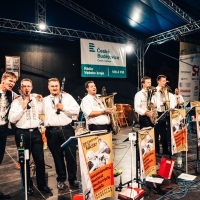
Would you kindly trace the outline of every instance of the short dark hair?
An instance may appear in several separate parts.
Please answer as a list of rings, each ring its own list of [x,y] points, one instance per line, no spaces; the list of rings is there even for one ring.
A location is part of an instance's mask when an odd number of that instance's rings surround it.
[[[166,79],[168,78],[164,75],[158,75],[157,80],[158,81],[162,78],[166,78]]]
[[[90,83],[95,83],[92,81],[87,81],[85,84],[85,88],[88,88]]]
[[[151,81],[151,78],[147,76],[143,76],[145,77],[141,78],[141,84],[144,84],[146,82],[144,81],[150,79]]]

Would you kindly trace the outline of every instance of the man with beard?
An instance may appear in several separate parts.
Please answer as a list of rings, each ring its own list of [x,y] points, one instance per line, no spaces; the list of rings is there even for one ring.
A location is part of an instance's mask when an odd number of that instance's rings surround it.
[[[108,108],[106,109],[101,99],[96,95],[97,90],[96,86],[93,81],[88,81],[85,83],[85,87],[88,93],[82,100],[81,105],[81,110],[83,111],[86,121],[86,123],[90,131],[101,130],[106,130],[110,131],[110,120],[108,116],[108,114],[112,114],[112,110]]]
[[[76,176],[77,169],[76,158],[76,141],[71,142],[68,146],[63,149],[59,147],[72,136],[76,135],[75,134],[74,130],[71,124],[72,122],[72,116],[78,115],[80,110],[79,106],[75,100],[70,94],[66,93],[61,93],[59,80],[56,78],[51,78],[48,82],[48,88],[51,94],[44,98],[44,106],[43,110],[45,117],[44,123],[46,130],[47,143],[50,150],[54,159],[57,176],[57,187],[59,190],[63,190],[67,187],[65,183],[66,177],[66,169],[65,165],[64,156],[67,163],[68,179],[70,186],[78,187],[78,182]]]
[[[2,162],[5,150],[7,136],[8,120],[8,110],[9,112],[10,105],[13,99],[18,96],[17,94],[11,91],[15,84],[17,80],[17,78],[15,74],[11,72],[5,72],[2,76],[1,80],[0,89],[0,102],[1,100],[0,107],[0,149],[0,165]],[[0,193],[0,198],[7,199],[11,198],[11,196],[10,195],[6,195],[1,192]]]

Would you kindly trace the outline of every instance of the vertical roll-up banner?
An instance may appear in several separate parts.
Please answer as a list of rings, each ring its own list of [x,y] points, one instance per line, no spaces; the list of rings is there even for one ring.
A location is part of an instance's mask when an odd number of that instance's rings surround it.
[[[81,170],[82,184],[84,199],[93,200],[98,200],[114,196],[114,184],[113,163],[112,140],[112,133],[101,135],[96,135],[84,137],[78,139],[79,153],[80,164]]]
[[[170,112],[170,116],[171,134],[171,146],[172,156],[175,152],[176,153],[183,151],[187,151],[187,142],[186,137],[187,139],[186,133],[187,135],[185,120],[186,113],[185,109],[179,109],[177,110],[171,110]]]
[[[198,53],[196,54],[182,55],[180,56],[179,69],[179,81],[178,85],[180,94],[183,96],[185,103],[192,101],[197,101],[199,98],[199,74],[200,58],[200,54]]]
[[[126,55],[125,44],[98,41],[98,40],[81,39],[80,41],[81,45],[81,77],[89,77],[108,78],[126,78]]]
[[[199,106],[198,106],[194,109],[196,109],[196,120],[197,132],[197,136],[198,146],[200,146],[200,103]]]
[[[141,175],[141,179],[143,179],[147,177],[157,173],[156,168],[156,160],[155,143],[154,132],[154,128],[149,129],[138,131],[139,146],[140,154],[140,161]]]

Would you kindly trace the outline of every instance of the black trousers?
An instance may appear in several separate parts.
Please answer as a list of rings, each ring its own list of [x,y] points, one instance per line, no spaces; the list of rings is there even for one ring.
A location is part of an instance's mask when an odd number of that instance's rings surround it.
[[[155,127],[155,139],[156,153],[160,153],[159,137],[160,135],[160,141],[162,145],[163,153],[168,151],[169,134],[169,132],[167,124],[169,125],[170,121],[169,118],[164,121],[159,121],[157,125]],[[158,117],[160,117],[163,113],[164,112],[158,112]]]
[[[22,133],[24,140],[24,145],[25,149],[29,149],[29,156],[32,152],[32,154],[36,167],[36,176],[37,184],[38,188],[42,187],[46,185],[45,174],[45,167],[44,158],[43,145],[42,136],[38,129],[35,129],[35,130],[31,132],[27,129],[18,129],[17,127],[15,135],[15,139],[17,147],[21,146],[20,145],[20,136]],[[32,187],[33,185],[32,181],[30,177],[30,165],[29,160],[26,161],[27,171],[27,187]],[[21,168],[23,183],[24,186],[24,163],[20,164]]]
[[[60,148],[61,144],[62,144],[67,140],[68,140],[70,136],[74,136],[75,135],[74,130],[71,125],[68,125],[61,128],[62,127],[47,127],[46,130],[47,143],[50,150],[52,154],[54,160],[57,176],[57,181],[60,182],[60,181],[64,182],[66,179],[66,170],[64,158],[64,156],[67,164],[68,178],[68,182],[72,182],[77,179],[76,176],[77,169],[76,156],[76,146],[77,142],[75,141],[72,142],[67,146],[63,149]]]
[[[102,125],[91,124],[89,125],[89,129],[90,131],[103,130],[108,130],[108,132],[111,131],[111,125],[110,124],[106,125],[108,124]]]
[[[0,126],[0,163],[1,165],[4,155],[5,150],[7,135],[7,124],[5,125]]]
[[[145,127],[151,127],[149,126],[153,127],[154,127],[154,126],[150,120],[150,118],[149,117],[145,115],[143,116],[139,115],[139,119],[140,129],[141,129]]]

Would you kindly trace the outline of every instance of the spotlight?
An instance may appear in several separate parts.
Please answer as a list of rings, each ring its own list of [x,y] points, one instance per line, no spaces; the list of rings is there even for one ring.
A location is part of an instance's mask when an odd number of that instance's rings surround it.
[[[42,23],[39,24],[39,29],[41,30],[45,30],[46,28],[46,24]]]
[[[126,47],[126,52],[128,53],[132,52],[133,48],[134,47],[130,44],[129,43]]]

